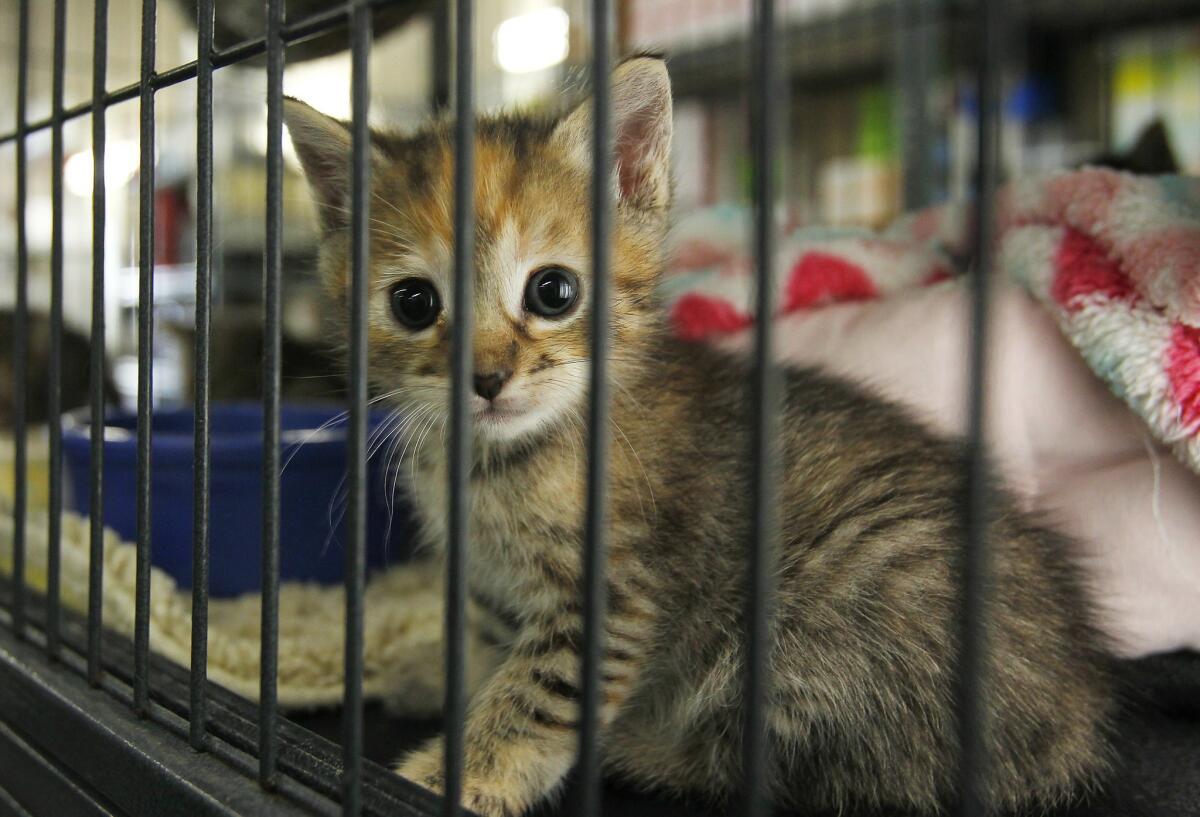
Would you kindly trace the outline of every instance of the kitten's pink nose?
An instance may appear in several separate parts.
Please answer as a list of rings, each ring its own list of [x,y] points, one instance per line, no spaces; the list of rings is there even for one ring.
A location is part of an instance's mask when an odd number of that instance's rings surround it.
[[[481,397],[490,401],[495,399],[500,393],[512,375],[512,370],[503,370],[482,374],[477,372],[474,376],[474,391]]]

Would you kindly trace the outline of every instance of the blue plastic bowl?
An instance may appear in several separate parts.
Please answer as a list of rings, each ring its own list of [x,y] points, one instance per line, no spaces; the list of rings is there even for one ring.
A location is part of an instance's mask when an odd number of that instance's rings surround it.
[[[347,465],[345,422],[317,431],[340,409],[285,406],[281,417],[281,462],[285,463],[280,483],[280,579],[333,585],[343,580],[346,536],[344,520]],[[261,589],[262,471],[262,410],[254,404],[213,405],[211,416],[210,592],[215,596],[234,596]],[[185,409],[154,412],[151,463],[151,535],[153,564],[171,575],[182,586],[192,586],[193,480],[193,412]],[[103,476],[103,523],[131,542],[136,537],[136,415],[123,412],[106,417]],[[369,460],[367,565],[375,568],[410,556],[414,524],[410,508],[401,496],[388,503],[382,454]],[[90,426],[87,411],[70,414],[64,423],[63,445],[68,477],[67,505],[80,513],[90,514]],[[383,415],[372,417],[372,429],[382,421]]]

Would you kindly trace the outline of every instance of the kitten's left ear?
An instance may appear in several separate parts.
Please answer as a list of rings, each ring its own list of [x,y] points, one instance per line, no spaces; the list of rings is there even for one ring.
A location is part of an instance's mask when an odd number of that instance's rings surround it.
[[[664,210],[671,204],[670,159],[672,131],[672,102],[670,81],[665,63],[660,57],[640,56],[623,61],[613,72],[611,87],[611,102],[615,173],[620,201],[640,209]],[[557,125],[552,138],[575,163],[590,172],[593,134],[592,105],[589,101],[580,105]]]

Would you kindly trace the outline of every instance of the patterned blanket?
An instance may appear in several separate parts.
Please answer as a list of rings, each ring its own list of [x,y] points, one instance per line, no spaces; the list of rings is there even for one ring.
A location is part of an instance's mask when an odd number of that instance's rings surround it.
[[[1020,283],[1053,317],[1090,367],[1193,472],[1200,473],[1200,178],[1140,177],[1093,168],[1014,182],[1000,190],[996,204],[995,272]],[[804,228],[788,230],[778,243],[776,304],[781,315],[841,302],[883,298],[913,287],[931,286],[963,274],[970,236],[970,206],[952,203],[907,215],[882,232]],[[674,327],[683,339],[701,340],[735,332],[752,323],[753,283],[748,247],[749,213],[736,207],[717,207],[688,216],[678,226],[672,271],[664,286]]]

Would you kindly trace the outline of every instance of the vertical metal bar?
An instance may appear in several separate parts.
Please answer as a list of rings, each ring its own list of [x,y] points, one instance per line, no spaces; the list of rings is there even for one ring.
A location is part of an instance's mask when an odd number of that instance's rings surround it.
[[[200,0],[197,7],[198,48],[197,71],[197,186],[195,335],[194,454],[192,610],[189,728],[190,744],[198,751],[207,744],[207,673],[209,574],[210,456],[210,380],[211,284],[213,141],[212,57],[215,17],[213,0]]]
[[[57,657],[60,647],[60,618],[62,475],[62,432],[61,403],[63,291],[63,105],[65,70],[66,0],[55,0],[52,93],[51,193],[52,201],[50,287],[50,334],[47,373],[48,380],[49,472],[47,594],[46,623],[46,649],[50,657]]]
[[[584,605],[579,744],[580,799],[575,812],[588,817],[600,814],[599,710],[601,698],[601,668],[604,646],[606,539],[606,472],[608,461],[608,429],[609,394],[608,373],[611,320],[610,310],[611,204],[612,149],[611,144],[611,61],[612,9],[609,0],[594,0],[592,7],[593,156],[591,199],[591,244],[592,266],[591,363],[588,415],[589,448],[583,565],[583,601]]]
[[[931,203],[933,186],[933,160],[931,146],[932,124],[930,112],[929,89],[934,79],[937,53],[935,13],[931,0],[900,0],[895,7],[896,18],[893,67],[893,81],[896,94],[896,111],[901,139],[903,178],[903,205],[906,210],[918,209]]]
[[[152,377],[154,306],[155,151],[154,92],[153,82],[156,41],[156,0],[143,0],[141,27],[139,203],[138,383],[137,404],[136,549],[134,648],[134,710],[145,717],[149,704],[149,623],[151,580],[151,465]]]
[[[971,270],[971,324],[969,344],[968,421],[964,476],[964,521],[965,539],[961,557],[962,605],[957,694],[959,735],[958,813],[966,817],[984,812],[983,783],[986,776],[986,748],[983,736],[984,714],[981,695],[986,649],[984,642],[988,561],[987,540],[990,489],[985,452],[986,357],[995,197],[997,181],[997,135],[1000,114],[1001,28],[1002,4],[987,0],[976,0],[978,126],[976,164],[975,216],[973,226],[974,263]]]
[[[750,452],[752,471],[752,512],[747,564],[746,669],[744,741],[744,769],[747,817],[763,817],[771,812],[767,796],[768,746],[766,734],[766,702],[769,691],[770,618],[774,585],[771,578],[778,529],[776,484],[777,456],[775,449],[779,377],[773,354],[774,276],[775,235],[773,222],[774,180],[778,143],[778,113],[781,96],[777,68],[774,0],[755,0],[750,99],[754,221],[753,250],[756,269],[756,314],[754,362],[749,404],[753,419]]]
[[[91,356],[90,523],[87,642],[88,677],[93,686],[101,682],[101,643],[103,576],[103,458],[105,394],[105,297],[104,276],[106,208],[105,165],[106,137],[106,109],[105,105],[108,19],[108,0],[95,0],[94,12],[92,126],[93,180]]]
[[[451,72],[450,68],[452,31],[449,2],[437,2],[431,13],[431,37],[432,41],[431,54],[432,61],[431,68],[432,84],[430,104],[433,111],[438,112],[446,110],[450,104],[451,88]]]
[[[466,706],[465,685],[465,645],[466,585],[470,507],[469,478],[472,454],[470,417],[468,412],[469,388],[473,371],[472,333],[474,270],[474,143],[475,135],[474,102],[473,3],[469,0],[455,0],[455,74],[454,257],[451,362],[452,381],[450,415],[447,583],[445,635],[446,659],[445,741],[445,794],[443,815],[453,817],[460,815]]]
[[[27,307],[28,261],[26,222],[27,170],[26,122],[29,56],[29,0],[21,0],[19,8],[18,42],[16,177],[16,298],[14,320],[14,349],[13,372],[14,394],[13,416],[14,420],[14,452],[13,569],[14,591],[12,605],[13,628],[18,637],[24,636],[26,588],[25,584],[27,496],[27,443],[26,436],[28,311]]]
[[[369,287],[370,163],[369,98],[369,56],[372,22],[369,0],[359,0],[351,10],[352,108],[351,250],[349,366],[350,403],[348,437],[349,499],[345,581],[346,603],[346,628],[344,665],[343,746],[344,759],[343,812],[348,817],[357,817],[362,811],[364,630],[364,598],[366,569],[367,429],[367,368],[368,336],[366,324]]]
[[[262,574],[259,727],[259,779],[264,787],[274,787],[278,751],[277,718],[278,623],[280,502],[280,401],[282,229],[282,78],[284,61],[282,31],[284,12],[284,0],[266,0],[267,92],[267,138],[266,243],[263,286],[264,321],[263,400],[263,486],[261,560]]]
[[[1114,88],[1114,74],[1117,64],[1118,37],[1110,35],[1097,38],[1095,45],[1097,52],[1096,59],[1099,64],[1099,91],[1097,98],[1100,129],[1100,148],[1106,156],[1113,150],[1114,124],[1113,114]],[[1112,20],[1112,8],[1121,8],[1121,0],[1103,0],[1100,13],[1103,20]]]

